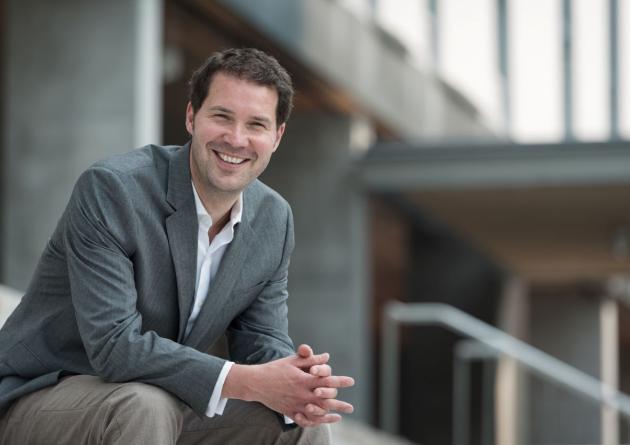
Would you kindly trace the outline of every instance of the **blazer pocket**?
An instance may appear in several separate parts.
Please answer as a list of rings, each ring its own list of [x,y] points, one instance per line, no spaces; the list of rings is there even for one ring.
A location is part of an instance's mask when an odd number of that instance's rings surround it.
[[[5,361],[5,363],[15,371],[17,375],[27,378],[31,378],[39,376],[49,371],[44,365],[30,349],[21,343],[17,343],[7,351]]]

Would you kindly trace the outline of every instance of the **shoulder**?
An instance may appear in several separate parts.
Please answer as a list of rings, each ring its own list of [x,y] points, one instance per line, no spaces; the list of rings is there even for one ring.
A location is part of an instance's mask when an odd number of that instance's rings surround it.
[[[96,170],[101,169],[108,170],[122,177],[138,175],[145,173],[164,171],[166,173],[170,159],[179,150],[184,148],[179,146],[168,146],[148,145],[141,148],[136,149],[126,153],[115,155],[94,164],[87,170]]]
[[[84,171],[77,182],[77,187],[81,188],[93,186],[108,186],[121,187],[132,195],[138,194],[155,193],[165,196],[168,182],[169,163],[175,154],[185,148],[178,146],[167,146],[147,145],[147,146],[122,154],[115,155],[111,157],[97,162]]]

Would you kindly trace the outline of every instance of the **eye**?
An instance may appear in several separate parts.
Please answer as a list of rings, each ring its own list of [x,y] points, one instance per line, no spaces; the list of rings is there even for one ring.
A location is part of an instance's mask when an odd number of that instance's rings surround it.
[[[267,126],[263,123],[259,121],[254,121],[250,123],[250,125],[252,128],[260,130],[267,129]]]

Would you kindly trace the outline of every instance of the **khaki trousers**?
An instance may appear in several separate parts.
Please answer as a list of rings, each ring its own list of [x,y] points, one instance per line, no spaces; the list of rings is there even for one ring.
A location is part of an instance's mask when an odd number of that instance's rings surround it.
[[[223,415],[201,419],[181,401],[158,387],[141,383],[106,383],[94,376],[81,375],[64,378],[58,384],[25,396],[13,403],[0,420],[0,444],[7,445],[93,445],[141,445],[246,444],[330,444],[330,429],[326,426],[311,428],[284,428],[275,413],[261,404],[233,400],[229,400]]]

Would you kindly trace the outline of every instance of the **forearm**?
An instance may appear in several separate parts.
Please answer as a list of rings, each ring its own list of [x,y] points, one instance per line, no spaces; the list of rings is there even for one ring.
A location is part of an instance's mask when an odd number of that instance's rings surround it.
[[[228,399],[233,398],[244,400],[253,398],[253,394],[247,395],[254,392],[249,389],[247,384],[244,388],[239,388],[238,382],[238,378],[244,379],[248,379],[248,369],[243,369],[240,374],[237,370],[238,377],[233,379],[230,383],[231,387],[225,388],[226,380],[234,366],[247,367],[246,365],[236,365],[232,362],[226,362],[224,369],[214,389],[206,415],[211,418],[216,414],[221,415]],[[285,414],[284,417],[284,423],[289,424],[295,423],[293,419]],[[225,376],[222,376],[225,370]]]
[[[262,400],[257,400],[256,391],[256,387],[260,366],[258,365],[244,365],[234,364],[231,368],[224,382],[222,394],[222,398],[237,399],[247,401],[256,401],[260,402]]]

